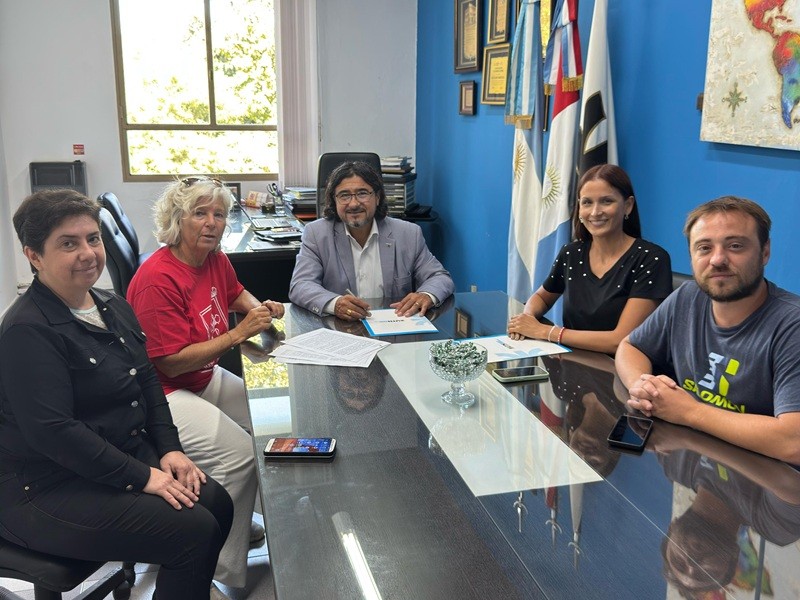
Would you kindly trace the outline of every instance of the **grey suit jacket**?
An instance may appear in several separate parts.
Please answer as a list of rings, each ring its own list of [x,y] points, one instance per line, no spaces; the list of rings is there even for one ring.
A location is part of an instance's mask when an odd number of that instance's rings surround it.
[[[351,248],[342,221],[320,219],[307,225],[303,232],[301,248],[297,257],[289,292],[290,302],[321,315],[326,304],[335,297],[346,293],[346,289],[356,290],[357,284]],[[400,299],[412,291],[427,292],[434,295],[440,304],[454,292],[454,285],[449,273],[428,249],[418,225],[388,217],[377,221],[379,250],[385,298]]]

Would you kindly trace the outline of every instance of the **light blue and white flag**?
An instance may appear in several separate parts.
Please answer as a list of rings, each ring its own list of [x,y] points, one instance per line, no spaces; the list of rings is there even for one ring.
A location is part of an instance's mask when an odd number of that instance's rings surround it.
[[[556,73],[552,79],[553,111],[549,135],[542,190],[540,226],[534,277],[535,282],[540,285],[546,278],[562,246],[571,240],[571,214],[575,196],[576,178],[575,170],[578,138],[579,96],[578,90],[582,82],[582,66],[580,60],[580,44],[576,21],[578,5],[577,0],[557,0],[550,40],[565,38],[564,30],[569,30],[569,46],[549,44],[545,64],[555,65]],[[579,57],[572,62],[571,72],[564,71],[564,61],[553,55],[564,52],[568,49]],[[561,299],[548,314],[555,323],[561,322]]]
[[[514,38],[509,72],[505,114],[507,123],[513,123],[515,127],[514,146],[512,169],[513,178],[511,212],[509,232],[508,289],[509,295],[525,303],[539,283],[534,278],[534,274],[540,218],[540,206],[542,191],[543,106],[542,53],[539,0],[525,0],[521,6]]]

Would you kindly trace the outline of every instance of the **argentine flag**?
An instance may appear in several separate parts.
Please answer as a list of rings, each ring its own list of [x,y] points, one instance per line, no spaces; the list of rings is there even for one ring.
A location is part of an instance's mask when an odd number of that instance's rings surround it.
[[[543,105],[543,84],[542,80],[541,35],[539,25],[540,5],[539,0],[525,0],[520,10],[512,48],[506,99],[506,122],[514,124],[515,129],[512,171],[513,178],[511,212],[509,232],[508,287],[509,295],[524,303],[538,284],[534,279],[534,273],[540,217],[539,209],[542,191]]]

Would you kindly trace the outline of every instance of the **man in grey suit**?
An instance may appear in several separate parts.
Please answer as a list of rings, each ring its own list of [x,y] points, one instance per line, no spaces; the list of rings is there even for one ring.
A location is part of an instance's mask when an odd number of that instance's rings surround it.
[[[328,180],[324,218],[311,223],[305,227],[289,291],[290,301],[317,314],[332,314],[342,319],[353,321],[367,317],[371,306],[362,298],[402,298],[390,305],[400,316],[423,315],[433,306],[437,306],[454,292],[454,286],[450,275],[428,249],[418,225],[386,216],[388,209],[381,176],[364,162],[348,162],[335,169]]]

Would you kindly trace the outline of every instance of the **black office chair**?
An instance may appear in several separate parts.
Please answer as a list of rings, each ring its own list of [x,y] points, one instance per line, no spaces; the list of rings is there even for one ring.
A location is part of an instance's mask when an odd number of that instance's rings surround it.
[[[138,267],[137,255],[120,229],[111,213],[105,208],[100,208],[101,234],[105,248],[107,260],[106,265],[110,274],[115,293],[125,297],[129,284]]]
[[[322,154],[319,159],[318,164],[317,187],[318,191],[317,198],[317,216],[322,218],[325,205],[325,189],[331,172],[343,163],[348,162],[360,161],[368,164],[381,174],[381,165],[380,158],[377,153],[363,152],[332,152]]]
[[[0,576],[29,582],[34,585],[34,596],[36,600],[61,600],[63,592],[68,592],[81,584],[106,563],[100,562],[88,561],[59,557],[27,549],[0,538]],[[122,567],[111,572],[75,598],[77,600],[100,600],[112,593],[115,599],[128,599],[136,576],[133,567],[133,563],[124,563]],[[0,586],[0,598],[21,598]]]
[[[137,259],[137,266],[142,264],[153,252],[140,253],[140,248],[138,236],[130,220],[122,208],[120,201],[114,193],[110,192],[106,192],[99,195],[97,199],[101,206],[107,209],[113,217],[122,233],[128,241]]]
[[[692,275],[672,271],[672,285],[673,291],[680,287],[684,282],[694,280]]]

